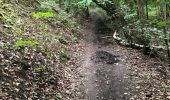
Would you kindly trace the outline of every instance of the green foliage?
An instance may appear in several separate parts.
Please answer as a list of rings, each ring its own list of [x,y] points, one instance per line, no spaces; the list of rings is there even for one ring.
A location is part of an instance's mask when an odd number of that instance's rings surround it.
[[[157,9],[152,9],[148,12],[149,16],[153,17],[151,16],[155,17],[157,15],[158,11]]]
[[[11,27],[11,25],[14,25],[18,18],[17,14],[15,12],[15,10],[14,10],[12,5],[10,4],[0,4],[1,5],[3,6],[0,6],[0,19],[2,19],[6,24],[6,26]]]
[[[130,14],[126,14],[124,17],[125,20],[128,21],[129,21],[136,17],[138,15],[135,13],[128,13]]]
[[[90,6],[92,2],[92,0],[83,0],[75,4],[77,5],[81,8],[85,8]]]
[[[146,20],[146,22],[147,22],[154,27],[159,27],[160,28],[169,26],[168,25],[168,23],[164,21],[152,20]]]
[[[170,13],[169,13],[170,11],[169,0],[145,0],[143,5],[137,4],[141,2],[140,1],[135,3],[134,1],[130,0],[132,2],[125,2],[125,0],[119,0],[122,12],[124,13],[124,18],[126,22],[125,22],[126,24],[120,32],[119,36],[123,38],[127,42],[131,43],[135,43],[143,45],[151,49],[152,51],[153,47],[154,46],[167,47],[168,49],[168,43],[165,43],[165,40],[170,40],[168,30],[169,32],[169,27]],[[145,10],[143,11],[145,15],[142,15],[142,16],[139,14],[141,10]],[[143,9],[139,9],[140,6],[143,6]]]
[[[106,14],[108,13],[104,10],[98,7],[96,7],[96,11],[103,15],[104,16],[108,15]]]
[[[17,49],[20,49],[26,47],[27,46],[31,47],[35,47],[37,43],[35,43],[37,42],[32,39],[28,39],[30,40],[17,40],[15,45],[13,46]]]
[[[72,41],[76,43],[78,42],[79,38],[79,36],[75,33],[73,33],[72,36]]]
[[[60,37],[58,39],[61,44],[67,45],[66,39],[62,36],[58,36]]]
[[[19,0],[15,1],[9,0],[4,0],[7,1],[14,2],[18,2],[20,4],[24,5],[26,7],[34,7],[36,4],[35,0]]]
[[[39,29],[46,31],[48,31],[48,24],[44,23],[42,23],[39,27]]]
[[[60,50],[60,52],[59,57],[61,62],[68,62],[66,61],[70,60],[70,56],[67,50],[63,48],[63,49]]]
[[[164,27],[168,26],[166,22],[159,22],[156,24],[160,27]]]
[[[57,5],[55,0],[47,0],[40,2],[41,6],[40,4],[40,10],[45,11],[53,11],[53,9],[59,10],[58,5]]]
[[[46,17],[53,17],[55,15],[51,12],[44,12],[46,13],[42,12],[38,12],[34,14],[33,17],[36,17],[34,18],[39,19],[44,17],[48,18]]]
[[[61,27],[66,26],[67,26],[74,30],[78,30],[77,24],[75,20],[76,19],[73,19],[71,14],[67,13],[63,10],[60,8],[59,7],[59,6],[55,0],[50,0],[46,1],[43,1],[39,3],[41,4],[39,8],[40,12],[37,13],[33,15],[33,16],[38,19],[40,18],[44,18],[45,16],[46,20],[47,20],[51,22],[51,25],[52,23],[55,27],[56,25]],[[70,1],[65,1],[68,2]]]
[[[134,21],[134,19],[137,15],[137,13],[133,11],[131,11],[127,5],[122,5],[121,8],[124,14],[125,14],[124,17],[125,21],[129,22],[130,20],[131,22]]]

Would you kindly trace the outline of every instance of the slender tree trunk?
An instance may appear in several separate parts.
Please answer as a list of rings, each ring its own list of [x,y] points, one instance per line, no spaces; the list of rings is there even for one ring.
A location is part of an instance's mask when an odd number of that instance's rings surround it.
[[[170,21],[170,5],[167,4],[166,7],[166,14],[167,12],[166,16],[167,14],[167,20]]]
[[[144,27],[145,15],[145,14],[144,10],[145,12],[144,7],[144,0],[137,0],[138,9],[137,10],[139,19],[140,19],[142,26],[143,27]]]
[[[165,43],[167,50],[167,54],[169,62],[168,61],[169,70],[170,68],[170,55],[169,42],[169,34],[167,32],[167,26],[163,26],[164,38]],[[160,16],[162,20],[162,21],[166,23],[168,21],[167,8],[167,3],[165,6],[164,3],[165,2],[167,1],[162,1],[160,7]]]
[[[167,33],[166,27],[164,27],[163,30],[165,37],[165,39],[164,39],[167,50],[167,53],[169,62],[168,65],[170,69],[170,55],[169,42],[168,38],[169,38],[168,34]]]
[[[146,11],[146,15],[147,19],[149,19],[148,8],[148,0],[145,0]]]

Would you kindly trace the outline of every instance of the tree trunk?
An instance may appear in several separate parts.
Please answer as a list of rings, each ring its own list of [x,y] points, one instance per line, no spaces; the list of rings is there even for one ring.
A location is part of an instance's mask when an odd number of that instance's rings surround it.
[[[146,15],[147,19],[149,19],[148,8],[148,0],[145,0],[146,11]]]
[[[169,12],[167,10],[168,4],[164,5],[164,3],[167,1],[162,1],[160,7],[160,16],[163,22],[165,22],[165,23],[168,22],[168,16],[167,12]],[[167,26],[163,26],[164,38],[165,43],[167,50],[167,54],[169,62],[168,65],[170,70],[170,55],[169,42],[169,34],[167,32],[167,28],[168,30]],[[167,23],[167,24],[168,24],[169,23]]]
[[[140,19],[142,26],[143,27],[144,27],[145,15],[145,14],[144,10],[145,12],[144,7],[144,0],[137,0],[138,9],[137,7],[138,18]]]
[[[165,39],[164,39],[167,50],[167,54],[169,62],[168,65],[170,69],[170,55],[169,42],[168,38],[169,38],[168,34],[167,33],[166,27],[164,27],[163,30],[165,37]]]

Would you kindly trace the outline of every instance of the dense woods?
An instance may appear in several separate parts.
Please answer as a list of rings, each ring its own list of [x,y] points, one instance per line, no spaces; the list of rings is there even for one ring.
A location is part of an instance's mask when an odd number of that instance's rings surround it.
[[[154,53],[154,56],[158,50],[162,49],[167,52],[167,57],[169,60],[169,11],[170,13],[169,8],[170,2],[167,0],[157,1],[137,0],[124,0],[126,1],[121,0],[119,1],[115,0],[112,2],[108,0],[108,1],[101,2],[101,3],[96,0],[92,0],[107,12],[109,16],[113,17],[113,16],[118,20],[121,20],[121,27],[117,35],[119,35],[122,39],[120,39],[126,43],[124,44],[131,46],[144,49],[144,53],[150,54]],[[109,6],[109,4],[111,5],[113,6]],[[124,37],[125,40],[123,40]],[[114,16],[119,16],[117,17]]]
[[[105,17],[106,21],[112,32],[109,33],[112,39],[118,44],[125,47],[139,50],[145,55],[150,58],[154,58],[159,59],[161,65],[160,69],[163,74],[163,78],[159,77],[161,81],[165,78],[166,82],[164,83],[170,83],[170,76],[168,76],[170,71],[170,0],[0,0],[0,88],[0,99],[5,100],[78,100],[73,98],[78,95],[71,88],[71,75],[73,76],[79,72],[74,71],[79,65],[77,64],[80,58],[76,56],[80,49],[77,45],[83,41],[83,29],[89,21],[92,16],[92,11],[96,11]],[[164,84],[163,90],[160,89],[161,93],[164,91],[163,95],[164,99],[152,99],[155,100],[170,100],[170,86]],[[150,100],[148,99],[130,99],[133,100]]]

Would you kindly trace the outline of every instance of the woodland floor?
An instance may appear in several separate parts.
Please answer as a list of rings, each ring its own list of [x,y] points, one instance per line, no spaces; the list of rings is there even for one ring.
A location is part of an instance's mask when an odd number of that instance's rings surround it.
[[[70,51],[70,60],[65,63],[61,63],[59,59],[59,51],[61,47],[57,46],[49,45],[52,49],[49,49],[55,54],[54,58],[48,59],[46,55],[40,52],[30,48],[23,49],[23,52],[1,48],[1,42],[7,41],[11,39],[6,37],[2,34],[0,34],[0,78],[0,100],[170,100],[170,70],[168,72],[167,61],[161,60],[157,58],[152,58],[148,55],[144,55],[141,51],[129,48],[119,45],[114,41],[111,33],[113,32],[108,26],[104,17],[97,12],[93,11],[84,31],[82,37],[77,44],[77,42],[72,42],[71,35],[69,29],[65,28],[54,28],[54,33],[64,33],[65,36],[68,43],[65,47],[65,49]],[[2,25],[4,24],[0,22]]]
[[[160,60],[156,58],[152,58],[148,55],[144,55],[141,51],[132,49],[130,48],[126,48],[117,44],[112,38],[112,34],[107,34],[112,32],[111,31],[105,22],[105,18],[96,12],[92,12],[91,18],[85,30],[85,37],[79,45],[79,48],[83,48],[79,55],[80,59],[81,58],[78,69],[80,76],[73,80],[73,85],[76,92],[74,100],[170,100],[170,81],[169,72],[167,69],[167,64]]]

